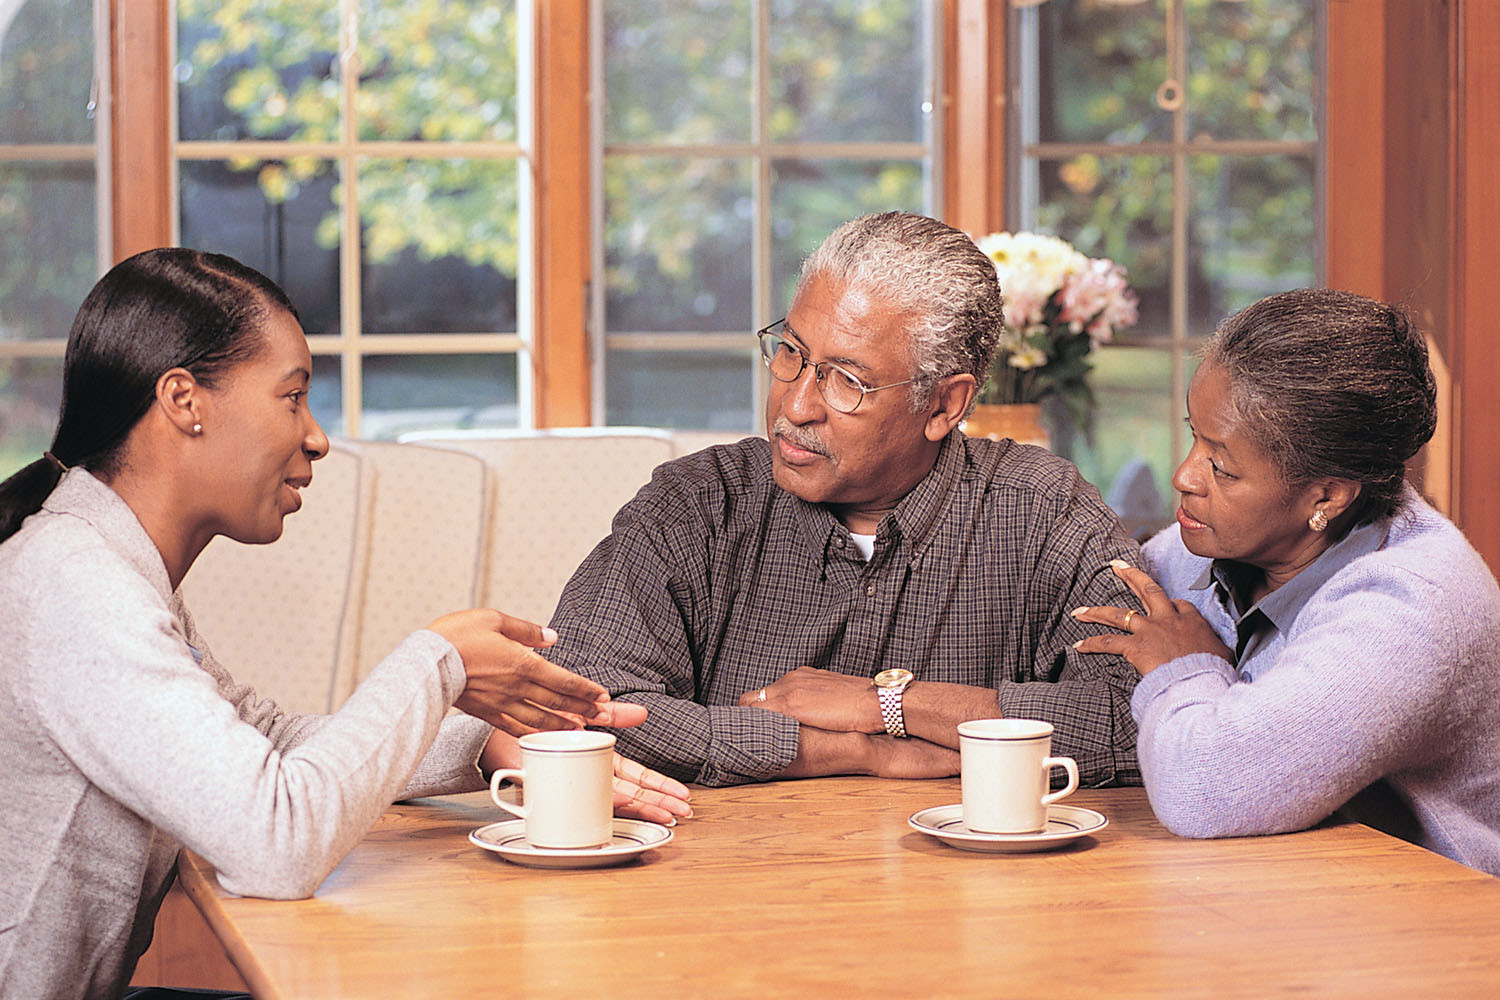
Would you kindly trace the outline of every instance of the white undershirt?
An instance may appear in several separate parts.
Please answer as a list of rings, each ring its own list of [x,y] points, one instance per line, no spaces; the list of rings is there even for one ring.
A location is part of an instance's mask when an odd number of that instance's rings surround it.
[[[872,557],[876,538],[875,534],[858,534],[850,532],[850,538],[864,561],[869,561]]]

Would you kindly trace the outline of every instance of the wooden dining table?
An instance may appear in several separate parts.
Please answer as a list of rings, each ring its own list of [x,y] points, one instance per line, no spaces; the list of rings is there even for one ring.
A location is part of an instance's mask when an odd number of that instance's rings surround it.
[[[289,902],[235,897],[220,889],[211,866],[187,853],[179,866],[181,884],[240,976],[258,998],[489,997],[905,997],[1500,996],[1500,881],[1362,825],[1336,822],[1288,835],[1209,841],[1178,839],[1158,824],[1141,789],[1080,790],[1066,802],[1107,816],[1106,828],[1040,853],[980,853],[961,850],[907,825],[913,812],[960,802],[959,781],[827,778],[693,791],[694,817],[677,825],[672,840],[617,867],[561,871],[520,866],[470,843],[470,831],[506,818],[482,792],[394,805],[310,899]]]

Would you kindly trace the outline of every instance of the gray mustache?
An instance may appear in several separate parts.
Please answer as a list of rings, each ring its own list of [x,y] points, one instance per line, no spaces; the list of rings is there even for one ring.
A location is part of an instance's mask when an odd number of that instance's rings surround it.
[[[774,436],[784,438],[797,447],[827,457],[831,457],[828,449],[814,431],[792,424],[785,416],[778,416],[774,422],[772,430]]]

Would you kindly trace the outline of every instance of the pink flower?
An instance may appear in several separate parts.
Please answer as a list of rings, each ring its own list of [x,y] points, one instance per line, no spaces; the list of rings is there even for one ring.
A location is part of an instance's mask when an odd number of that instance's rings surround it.
[[[1082,354],[1112,340],[1115,330],[1138,322],[1137,297],[1127,284],[1125,271],[1109,259],[1090,259],[1066,241],[1050,235],[1027,232],[1001,232],[974,237],[976,245],[993,263],[1004,299],[1004,327],[979,400],[989,403],[1035,403],[1054,395],[1062,398],[1085,431],[1090,400],[1087,363],[1079,364],[1079,348],[1085,344]]]
[[[1089,259],[1085,267],[1069,275],[1058,293],[1059,320],[1067,323],[1074,333],[1087,329],[1094,346],[1112,341],[1114,328],[1133,325],[1138,320],[1137,297],[1128,286],[1123,268],[1104,258]]]

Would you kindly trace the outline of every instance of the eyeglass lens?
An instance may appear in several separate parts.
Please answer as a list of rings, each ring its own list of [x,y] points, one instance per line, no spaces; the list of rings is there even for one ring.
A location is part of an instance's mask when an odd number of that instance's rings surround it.
[[[816,382],[825,401],[836,410],[846,413],[853,412],[859,405],[866,391],[863,383],[832,363],[822,362],[814,365]],[[760,336],[762,354],[772,376],[782,382],[792,382],[799,378],[804,368],[811,363],[797,347],[778,332],[766,329]]]

